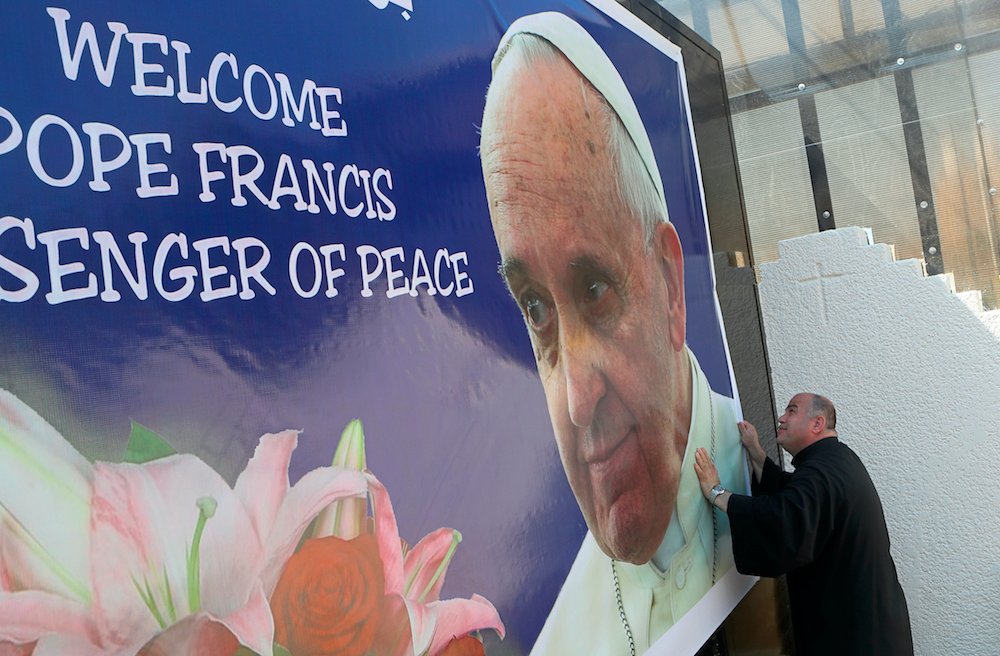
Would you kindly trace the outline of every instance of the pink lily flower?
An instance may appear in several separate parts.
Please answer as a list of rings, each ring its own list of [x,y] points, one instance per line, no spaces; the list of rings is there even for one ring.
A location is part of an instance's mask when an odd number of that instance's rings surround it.
[[[475,595],[470,599],[439,600],[447,568],[461,540],[461,533],[449,528],[441,528],[424,537],[413,549],[406,550],[400,538],[394,512],[388,492],[375,475],[366,469],[365,437],[361,420],[350,421],[343,431],[333,459],[334,465],[365,472],[374,516],[374,531],[383,568],[386,596],[390,598],[390,606],[403,606],[409,620],[411,636],[408,654],[433,656],[441,652],[452,638],[483,629],[494,629],[503,638],[505,628],[494,606],[482,596]],[[314,525],[313,537],[335,536],[345,540],[353,539],[367,529],[367,500],[347,499],[332,504],[320,515]]]
[[[367,476],[374,516],[375,534],[382,563],[386,595],[398,599],[405,605],[412,633],[412,653],[418,656],[439,654],[452,639],[483,629],[494,629],[502,639],[505,634],[505,628],[494,606],[486,598],[475,594],[469,599],[439,600],[446,571],[461,539],[461,533],[444,527],[429,534],[419,541],[415,547],[404,554],[392,505],[387,491],[374,475],[368,472]]]
[[[317,468],[289,487],[288,463],[298,441],[295,430],[261,437],[254,455],[232,489],[214,470],[193,455],[174,455],[140,465],[99,463],[91,465],[40,416],[12,395],[0,389],[0,654],[64,655],[210,653],[221,644],[241,644],[263,656],[272,656],[273,624],[268,601],[282,567],[311,521],[333,501],[365,495],[366,481],[360,473],[332,467]]]

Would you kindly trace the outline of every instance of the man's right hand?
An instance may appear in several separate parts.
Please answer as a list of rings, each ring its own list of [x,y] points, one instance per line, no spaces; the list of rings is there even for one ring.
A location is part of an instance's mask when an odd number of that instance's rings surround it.
[[[742,421],[737,423],[741,441],[748,454],[752,466],[754,471],[755,479],[759,482],[762,474],[764,463],[767,457],[760,442],[759,436],[755,427],[749,421]]]

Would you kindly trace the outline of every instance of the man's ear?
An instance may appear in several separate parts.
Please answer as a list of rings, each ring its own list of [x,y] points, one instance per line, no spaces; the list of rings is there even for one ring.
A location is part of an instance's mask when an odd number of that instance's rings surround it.
[[[659,260],[660,270],[665,282],[668,296],[667,303],[670,341],[674,349],[679,352],[683,348],[686,336],[686,310],[684,290],[684,273],[683,254],[679,237],[676,230],[672,224],[666,222],[656,225],[653,246],[655,254]]]

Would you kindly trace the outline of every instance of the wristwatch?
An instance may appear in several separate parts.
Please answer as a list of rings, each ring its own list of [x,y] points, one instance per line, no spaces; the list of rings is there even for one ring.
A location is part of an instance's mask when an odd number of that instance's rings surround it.
[[[714,506],[716,505],[715,502],[718,497],[728,491],[720,484],[716,484],[711,488],[709,502]]]

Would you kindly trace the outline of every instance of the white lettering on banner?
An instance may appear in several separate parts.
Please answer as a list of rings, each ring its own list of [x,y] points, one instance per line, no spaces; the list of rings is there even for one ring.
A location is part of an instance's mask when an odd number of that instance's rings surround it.
[[[81,141],[75,130],[64,120],[56,116],[47,114],[39,117],[32,125],[28,132],[26,146],[28,159],[32,169],[39,180],[51,186],[58,187],[66,187],[75,183],[83,170],[83,151]],[[41,162],[40,143],[42,134],[47,127],[56,125],[63,130],[68,138],[71,155],[71,162],[70,169],[63,178],[55,178],[50,175]]]
[[[117,276],[123,278],[134,296],[141,301],[149,299],[149,279],[161,298],[173,302],[185,300],[192,295],[198,278],[202,281],[201,301],[208,302],[237,295],[244,301],[256,298],[255,286],[273,297],[277,292],[264,275],[271,258],[270,249],[257,237],[244,237],[230,241],[225,235],[192,241],[190,248],[197,253],[196,264],[188,263],[190,253],[187,235],[180,233],[167,234],[156,247],[151,273],[147,268],[146,245],[148,238],[144,232],[133,232],[126,237],[132,245],[132,266],[128,262],[118,239],[108,231],[96,231],[92,235],[83,227],[68,228],[36,233],[32,220],[5,216],[0,221],[0,273],[6,273],[20,283],[20,287],[8,288],[4,286],[4,277],[0,275],[0,302],[23,302],[32,299],[41,286],[39,276],[24,264],[3,254],[14,249],[4,233],[17,229],[23,237],[21,242],[28,250],[36,251],[36,242],[45,245],[47,279],[50,290],[44,298],[51,305],[97,297],[100,288],[100,301],[111,303],[121,300],[122,296],[114,281]],[[101,285],[92,267],[94,256],[89,256],[90,266],[84,259],[89,251],[91,238],[99,247]],[[330,283],[338,276],[328,271]],[[329,261],[329,253],[323,250],[324,257]]]
[[[51,305],[97,297],[106,304],[121,301],[123,287],[115,282],[123,279],[134,297],[142,302],[150,298],[149,283],[161,298],[172,303],[191,298],[200,278],[201,290],[197,298],[206,303],[235,296],[244,301],[254,299],[259,289],[274,297],[278,292],[264,274],[271,261],[270,247],[252,235],[232,240],[225,236],[213,236],[190,242],[184,233],[168,233],[155,246],[151,270],[147,267],[148,235],[138,231],[126,235],[131,248],[122,248],[123,240],[107,231],[88,232],[83,226],[36,233],[32,220],[7,216],[0,218],[0,302],[24,302],[33,298],[40,289],[42,277],[47,277],[49,289],[44,298]],[[431,267],[421,247],[409,251],[400,245],[380,250],[368,244],[356,247],[361,277],[360,296],[373,297],[372,286],[384,277],[387,299],[421,294],[463,297],[474,292],[473,282],[467,271],[468,257],[464,251],[452,253],[446,248],[436,249]],[[306,242],[295,243],[287,260],[289,280],[295,293],[302,298],[314,298],[322,288],[328,300],[339,296],[337,280],[345,276],[346,249],[344,244],[326,244],[317,248]],[[20,249],[36,252],[38,242],[45,246],[46,263],[43,276],[8,255]],[[91,256],[90,240],[98,245],[99,254]],[[8,285],[12,277],[18,284]]]
[[[397,208],[390,196],[394,184],[391,171],[382,167],[371,170],[352,164],[342,165],[338,174],[335,164],[322,162],[323,175],[313,160],[303,157],[298,168],[290,155],[281,153],[269,181],[265,176],[267,167],[263,157],[253,147],[200,141],[191,145],[197,156],[201,188],[198,198],[205,204],[217,200],[211,183],[229,179],[231,187],[230,203],[238,208],[248,205],[247,192],[262,205],[274,210],[282,209],[281,198],[292,196],[292,209],[317,214],[323,209],[334,216],[340,208],[350,218],[361,216],[386,222],[396,219]],[[162,150],[162,155],[172,156],[172,137],[167,133],[140,133],[127,135],[114,125],[88,121],[81,126],[89,144],[90,188],[96,192],[109,192],[113,186],[106,176],[130,163],[134,149],[139,184],[134,189],[140,199],[179,195],[178,178],[154,151]],[[88,162],[80,132],[61,117],[49,114],[38,117],[30,126],[25,141],[20,123],[7,109],[0,107],[0,120],[9,125],[9,134],[0,141],[0,156],[13,152],[23,143],[31,170],[39,180],[52,187],[68,187],[78,182]],[[52,165],[43,160],[42,136],[50,140],[46,155],[61,162],[69,158],[68,171],[51,171]],[[217,168],[218,164],[228,164],[228,173]],[[262,189],[257,182],[271,182]]]
[[[200,295],[201,300],[206,302],[235,295],[237,294],[235,275],[228,275],[228,285],[224,287],[215,287],[213,283],[214,279],[222,277],[228,274],[228,269],[225,265],[211,266],[211,258],[210,251],[215,248],[219,248],[227,257],[230,253],[229,239],[225,237],[213,237],[192,242],[192,246],[199,254],[202,274],[203,290]]]
[[[299,242],[293,248],[289,260],[289,278],[297,294],[304,298],[312,298],[318,293],[322,283],[320,258],[313,246],[305,242]],[[299,275],[299,261],[302,253],[306,253],[311,257],[312,265],[312,285],[307,289],[302,286]]]
[[[170,135],[165,133],[143,133],[127,135],[114,125],[97,122],[86,122],[81,127],[89,142],[91,180],[88,185],[94,192],[108,192],[113,187],[105,178],[106,174],[121,168],[131,160],[134,145],[139,185],[134,189],[139,198],[177,195],[179,191],[176,175],[169,175],[167,184],[154,186],[151,179],[153,175],[170,173],[166,163],[151,160],[150,146],[161,148],[167,156],[172,152]],[[76,129],[61,117],[45,113],[31,124],[24,142],[25,154],[32,171],[39,181],[53,187],[70,187],[78,181],[86,164],[86,160],[82,140]],[[8,110],[0,107],[0,117],[11,126],[11,132],[0,144],[0,155],[5,155],[15,150],[22,142],[22,130],[18,121]],[[52,164],[43,161],[41,143],[43,136],[49,140],[49,148],[44,151],[55,160],[65,161],[68,154],[69,168],[62,177],[57,177],[58,173],[51,171]],[[108,143],[117,144],[111,147],[116,153],[110,155]]]
[[[48,303],[54,305],[69,301],[78,300],[92,297],[97,295],[96,275],[92,272],[88,273],[83,262],[77,261],[66,263],[61,262],[62,243],[77,241],[82,250],[89,250],[89,242],[87,230],[81,227],[49,231],[37,235],[37,239],[47,247],[49,278],[51,289],[45,296]],[[86,273],[86,285],[82,287],[64,288],[63,278],[78,273]]]
[[[334,298],[340,293],[335,284],[335,280],[345,275],[345,269],[334,266],[332,255],[336,254],[342,264],[345,260],[345,248],[343,244],[330,244],[321,246],[318,252],[313,246],[305,242],[299,242],[292,248],[288,266],[289,277],[293,288],[300,297],[309,298],[316,296],[325,279],[326,285],[325,297]],[[311,269],[312,283],[308,289],[303,288],[300,278],[300,259],[303,253],[308,253],[311,259]],[[320,256],[322,254],[322,265]]]
[[[167,41],[166,37],[162,35],[142,33],[127,33],[125,37],[132,46],[135,82],[131,87],[132,93],[137,96],[174,96],[174,81],[170,75],[165,75],[161,86],[150,86],[145,79],[148,74],[162,74],[166,72],[163,65],[159,63],[147,63],[144,58],[144,46],[151,44],[158,45],[162,55],[168,55]]]
[[[66,26],[70,16],[69,12],[62,8],[49,7],[46,11],[54,21],[59,49],[65,75],[70,80],[77,79],[84,48],[89,49],[94,69],[99,81],[106,87],[110,87],[113,81],[114,71],[120,49],[121,37],[128,32],[127,25],[117,22],[108,22],[107,26],[113,36],[106,60],[102,60],[94,26],[88,22],[82,23],[74,50],[71,54]]]
[[[112,234],[106,231],[98,231],[93,234],[93,239],[100,245],[104,288],[101,294],[101,300],[108,302],[115,302],[121,299],[121,295],[113,286],[113,277],[110,260],[114,259],[118,269],[126,279],[136,297],[141,300],[148,299],[148,287],[146,278],[144,274],[145,268],[144,254],[142,246],[147,240],[147,235],[141,232],[133,232],[127,237],[134,246],[134,257],[136,270],[134,274],[127,265],[123,254]]]
[[[200,79],[199,89],[197,93],[190,91],[187,73],[187,64],[186,57],[191,51],[190,47],[186,43],[175,40],[170,43],[177,54],[178,67],[178,92],[177,96],[180,102],[187,104],[203,104],[207,103],[207,83],[204,78]]]
[[[297,88],[286,73],[272,72],[254,62],[242,70],[235,53],[220,51],[210,58],[205,76],[190,75],[191,47],[186,43],[155,32],[131,32],[125,23],[109,21],[103,31],[87,20],[71,22],[70,12],[61,7],[46,8],[53,22],[63,76],[75,83],[88,63],[101,85],[113,86],[123,43],[131,49],[132,95],[174,97],[184,104],[208,104],[227,114],[243,109],[264,122],[278,117],[288,127],[305,124],[327,137],[347,137],[349,127],[342,113],[343,93],[339,87],[323,86],[306,77]],[[217,182],[228,181],[230,189],[224,194],[235,208],[253,205],[252,200],[275,211],[290,206],[298,212],[338,214],[387,222],[395,220],[398,209],[391,196],[395,183],[388,167],[368,167],[351,162],[336,164],[280,153],[276,162],[248,144],[228,145],[205,140],[191,144],[197,158],[200,186],[199,200],[205,203],[216,201]],[[93,192],[109,192],[116,183],[114,173],[135,161],[137,197],[144,199],[179,195],[179,181],[169,165],[173,151],[172,136],[165,132],[128,133],[109,123],[94,121],[74,125],[54,113],[44,113],[24,128],[11,111],[0,106],[0,157],[21,147],[35,177],[50,187],[71,187],[84,178]]]
[[[140,181],[140,186],[136,188],[136,194],[141,198],[148,198],[162,196],[172,196],[178,194],[178,184],[176,175],[171,174],[169,178],[170,182],[165,186],[150,186],[150,175],[168,173],[168,166],[161,162],[153,163],[149,161],[148,149],[150,145],[155,144],[161,146],[166,154],[170,155],[172,151],[170,135],[165,133],[146,133],[129,136],[129,140],[136,148]]]
[[[313,93],[317,90],[315,83],[309,79],[304,80],[300,91],[298,104],[294,104],[295,98],[289,78],[283,73],[276,72],[274,76],[278,83],[281,94],[283,113],[282,123],[290,127],[294,126],[296,121],[300,122],[304,121],[306,107],[308,106],[310,113],[310,121],[308,125],[314,130],[318,130],[321,126],[317,120]],[[292,120],[291,116],[295,116],[295,121]]]
[[[349,128],[342,115],[342,93],[340,87],[318,86],[312,79],[304,79],[296,94],[289,77],[281,72],[272,73],[254,63],[241,72],[237,57],[234,53],[220,52],[212,57],[206,77],[197,78],[197,92],[190,91],[191,79],[188,68],[188,55],[192,52],[188,43],[155,33],[131,32],[123,22],[106,22],[111,42],[103,53],[95,25],[88,21],[81,22],[75,43],[71,45],[68,26],[71,16],[64,8],[50,7],[45,10],[53,20],[64,76],[73,82],[78,79],[86,50],[97,79],[107,88],[113,84],[123,36],[132,48],[133,83],[130,88],[135,97],[176,97],[183,104],[212,104],[222,112],[233,113],[245,105],[250,114],[263,121],[273,120],[281,107],[281,124],[292,127],[305,121],[307,107],[310,121],[305,125],[327,137],[346,137]],[[235,94],[220,95],[220,77],[225,67],[237,84]]]
[[[410,20],[413,9],[412,0],[368,0],[372,5],[379,9],[386,9],[391,4],[398,6],[404,11],[400,12],[405,20]]]
[[[109,303],[131,300],[199,301],[207,303],[225,299],[252,300],[262,291],[272,297],[279,292],[267,277],[272,250],[258,237],[218,235],[191,240],[184,232],[166,232],[151,240],[147,232],[114,233],[91,226],[51,228],[39,233],[31,218],[0,217],[0,303],[24,303],[41,295],[49,305],[86,300]],[[204,76],[189,75],[190,45],[154,32],[130,32],[125,23],[106,22],[106,31],[85,20],[72,27],[68,10],[52,6],[46,10],[54,24],[62,75],[74,83],[89,65],[102,86],[113,86],[123,42],[130,48],[133,79],[129,90],[134,97],[176,97],[182,104],[203,104],[229,114],[241,110],[261,121],[279,120],[288,128],[303,124],[327,137],[348,135],[347,122],[341,114],[343,95],[338,87],[320,86],[306,77],[297,89],[287,75],[254,63],[242,69],[235,53],[222,52],[197,60],[209,62]],[[0,158],[24,160],[14,179],[31,184],[31,175],[46,186],[64,188],[76,185],[104,195],[127,179],[140,199],[180,195],[177,171],[195,170],[190,151],[183,148],[175,155],[172,136],[165,131],[129,132],[101,120],[73,123],[56,114],[39,111],[31,121],[21,121],[5,107],[0,107]],[[393,222],[398,214],[391,169],[354,162],[333,163],[235,144],[206,140],[192,143],[200,183],[198,198],[203,204],[226,198],[232,206],[338,215],[349,221]],[[384,287],[386,298],[429,296],[462,297],[474,291],[466,252],[398,245],[382,248],[364,244],[355,247],[357,290],[366,299]],[[317,245],[299,241],[291,248],[286,261],[290,287],[302,299],[338,297],[349,279],[345,243]],[[394,4],[413,10],[408,0],[375,0],[379,9]],[[78,206],[82,217],[105,210],[82,203]],[[129,117],[146,117],[141,111],[125,111]],[[178,204],[160,206],[175,213]],[[85,108],[73,107],[72,115],[83,113]],[[155,217],[169,219],[162,208]]]
[[[0,117],[8,123],[10,131],[7,137],[0,141],[0,155],[4,155],[20,145],[23,135],[20,125],[13,115],[5,107],[0,107]]]
[[[131,148],[128,137],[118,128],[108,124],[92,122],[83,124],[83,130],[90,139],[90,147],[92,163],[93,180],[88,184],[93,191],[102,192],[110,191],[111,187],[109,183],[105,181],[104,174],[124,166],[131,158]],[[119,152],[111,159],[105,159],[101,141],[101,136],[112,136],[120,142]]]
[[[409,278],[400,267],[407,261],[403,247],[394,247],[382,250],[370,245],[360,245],[356,250],[360,262],[362,278],[361,296],[373,297],[372,284],[384,276],[387,283],[386,298],[394,298],[405,294],[415,298],[420,293],[416,285],[425,284],[427,295],[432,296],[439,293],[445,297],[454,293],[457,298],[474,292],[474,285],[466,270],[468,263],[467,254],[463,251],[452,254],[445,248],[438,248],[434,257],[434,272],[432,278],[421,248],[414,249]],[[393,260],[398,260],[398,266]]]
[[[334,216],[340,208],[348,217],[354,218],[363,214],[368,219],[391,222],[396,216],[397,208],[387,194],[394,187],[390,170],[380,167],[373,171],[350,164],[342,166],[338,175],[334,164],[325,161],[321,166],[327,175],[321,175],[312,159],[301,159],[301,174],[290,155],[280,154],[269,188],[270,195],[266,195],[257,182],[266,182],[267,167],[263,157],[251,146],[204,142],[192,144],[192,148],[198,155],[201,192],[198,197],[204,203],[214,202],[217,198],[212,183],[229,179],[231,187],[230,203],[241,208],[249,203],[245,190],[262,205],[273,210],[281,209],[280,199],[289,195],[295,200],[290,206],[297,211],[320,212],[317,196],[321,197],[327,212]],[[305,178],[308,197],[308,203],[303,194],[300,178]],[[228,174],[217,165],[229,163]]]
[[[153,271],[153,277],[154,285],[161,297],[170,302],[177,302],[186,299],[191,293],[195,285],[194,280],[197,275],[197,271],[195,267],[188,265],[176,267],[169,271],[168,278],[175,282],[183,279],[182,285],[178,288],[173,290],[167,290],[164,285],[163,275],[166,262],[172,248],[176,247],[182,260],[188,259],[188,248],[187,237],[182,233],[168,234],[162,241],[155,252]]]
[[[0,302],[23,302],[32,298],[39,288],[39,279],[30,269],[2,255],[0,250],[0,270],[5,271],[17,279],[23,286],[19,289],[6,289],[0,283]],[[23,232],[25,245],[33,251],[36,247],[36,242],[33,222],[28,218],[21,220],[11,216],[0,217],[0,238],[7,231],[13,228],[18,228]]]
[[[269,263],[271,258],[269,249],[262,241],[254,237],[245,237],[232,241],[232,246],[236,250],[239,262],[239,269],[241,281],[241,290],[238,296],[243,300],[252,300],[256,294],[249,283],[251,279],[255,280],[259,286],[273,296],[277,291],[266,279],[262,273]],[[260,256],[254,263],[248,263],[247,251],[252,248],[260,250]]]

